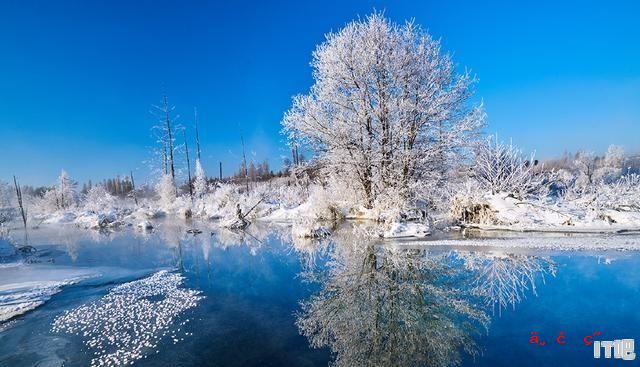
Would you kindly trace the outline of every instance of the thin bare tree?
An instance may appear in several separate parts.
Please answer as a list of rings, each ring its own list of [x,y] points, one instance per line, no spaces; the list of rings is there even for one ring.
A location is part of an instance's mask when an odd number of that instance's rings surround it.
[[[138,205],[138,201],[137,199],[135,183],[133,173],[134,172],[130,171],[131,187],[131,193],[133,198],[136,205],[136,206]]]
[[[245,151],[245,146],[242,132],[241,134],[242,153],[243,159],[243,166],[246,190],[248,193],[249,191],[248,172]]]
[[[183,130],[183,135],[185,150],[186,160],[187,166],[188,184],[191,200],[193,200],[193,190],[191,177],[190,168],[190,161],[189,156],[188,143],[186,137],[186,129]]]
[[[22,193],[20,185],[19,185],[15,176],[13,176],[17,199],[22,219],[24,228],[25,238],[25,244],[26,246],[28,241],[27,226],[27,211],[25,207],[24,206]]]
[[[201,161],[201,152],[199,136],[198,123],[198,118],[197,109],[198,108],[194,107],[194,113],[195,131],[196,141],[197,155],[197,159]]]

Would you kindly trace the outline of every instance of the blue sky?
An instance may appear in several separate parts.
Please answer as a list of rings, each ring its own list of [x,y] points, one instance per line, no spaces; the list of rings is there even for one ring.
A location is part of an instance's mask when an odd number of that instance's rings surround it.
[[[51,184],[62,167],[79,181],[98,180],[133,170],[142,178],[149,174],[144,163],[154,142],[149,131],[155,120],[149,111],[166,90],[184,125],[191,128],[193,106],[199,107],[204,169],[213,174],[220,159],[228,170],[236,168],[241,156],[239,133],[242,129],[250,155],[257,161],[267,158],[275,168],[280,166],[282,156],[288,153],[279,132],[281,117],[290,105],[292,95],[307,91],[312,82],[309,64],[312,51],[328,31],[337,30],[353,18],[381,9],[397,23],[412,18],[444,43],[461,69],[467,67],[480,77],[476,95],[484,101],[488,115],[487,131],[512,140],[526,150],[534,150],[543,158],[581,149],[603,152],[610,143],[621,144],[629,151],[640,152],[640,2],[536,1],[471,2],[451,1],[208,1],[4,1],[0,3],[0,178],[6,181],[15,173],[26,184]]]

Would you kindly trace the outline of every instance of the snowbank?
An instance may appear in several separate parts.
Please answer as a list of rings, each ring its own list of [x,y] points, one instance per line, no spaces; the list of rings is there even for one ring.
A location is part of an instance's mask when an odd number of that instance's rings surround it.
[[[34,309],[43,304],[55,294],[61,291],[64,286],[76,283],[82,280],[101,275],[96,270],[56,266],[44,266],[20,264],[14,264],[13,266],[7,265],[0,268],[0,323]]]
[[[592,208],[579,203],[562,200],[521,200],[505,194],[496,194],[494,195],[485,195],[483,200],[475,205],[478,219],[467,224],[466,226],[488,230],[532,231],[547,232],[578,232],[611,233],[640,230],[640,212]]]

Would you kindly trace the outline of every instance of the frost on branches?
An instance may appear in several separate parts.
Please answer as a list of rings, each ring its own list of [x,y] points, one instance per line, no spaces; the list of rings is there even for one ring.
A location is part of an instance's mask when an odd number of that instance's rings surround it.
[[[537,162],[534,158],[533,154],[528,158],[524,157],[521,151],[512,144],[506,145],[493,138],[486,139],[488,140],[479,146],[476,156],[476,163],[474,167],[474,176],[482,188],[494,194],[502,192],[514,195],[520,198],[532,193],[538,192],[545,185],[545,177],[540,171],[536,169]]]
[[[73,180],[70,177],[63,169],[58,179],[58,191],[59,207],[63,209],[71,207],[76,205],[77,199],[77,183]]]
[[[117,202],[116,198],[105,189],[103,185],[97,185],[89,189],[85,197],[84,205],[84,209],[88,211],[98,213],[102,213],[112,211],[117,207]]]
[[[358,200],[367,208],[373,207],[376,202],[384,201],[400,205],[428,194],[426,188],[447,180],[448,173],[463,160],[466,149],[485,120],[482,106],[470,104],[475,79],[467,72],[457,75],[451,57],[441,51],[440,43],[412,22],[401,25],[394,24],[379,14],[373,14],[363,20],[354,21],[338,32],[327,35],[326,41],[317,48],[313,55],[312,65],[315,82],[308,94],[294,97],[292,108],[286,113],[283,121],[284,131],[295,145],[303,143],[315,151],[326,172],[347,182],[357,184]]]
[[[199,159],[196,160],[195,174],[195,178],[193,183],[194,193],[197,198],[201,198],[206,194],[207,190],[207,185],[206,176]]]
[[[177,196],[176,185],[175,187],[174,181],[170,174],[163,174],[155,187],[156,193],[158,197],[158,205],[161,210],[165,211],[165,213],[171,211],[172,208]]]

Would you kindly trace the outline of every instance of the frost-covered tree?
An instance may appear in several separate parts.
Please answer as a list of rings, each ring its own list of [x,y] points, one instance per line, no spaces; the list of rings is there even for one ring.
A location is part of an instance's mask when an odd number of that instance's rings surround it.
[[[161,159],[161,164],[160,168],[161,174],[170,175],[175,181],[176,171],[174,156],[176,147],[175,134],[175,120],[179,117],[174,115],[175,106],[170,105],[167,95],[164,94],[161,105],[153,105],[153,109],[152,113],[158,118],[158,124],[151,129],[155,132],[159,147],[155,151],[155,159]]]
[[[609,167],[616,168],[621,168],[624,162],[625,158],[625,152],[623,147],[616,145],[610,145],[605,155],[604,160],[604,164]]]
[[[98,213],[103,213],[108,212],[112,210],[116,207],[117,203],[116,198],[107,191],[103,185],[96,185],[89,189],[85,197],[84,206],[85,210],[92,211]]]
[[[442,182],[451,166],[459,164],[461,155],[484,120],[482,106],[469,103],[475,80],[468,72],[457,74],[451,57],[441,51],[440,43],[419,27],[410,22],[400,25],[394,24],[380,14],[375,13],[362,20],[353,21],[338,32],[328,34],[325,42],[318,46],[313,55],[312,65],[315,82],[308,94],[294,97],[292,107],[283,118],[283,130],[288,136],[293,147],[302,142],[314,150],[327,172],[359,185],[360,201],[367,207],[372,207],[375,201],[391,192],[400,199],[410,199],[418,192],[425,193],[424,184]]]
[[[601,163],[598,168],[594,172],[594,180],[599,181],[603,180],[609,183],[615,182],[623,174],[623,165],[626,158],[623,146],[610,145],[603,158],[599,162]]]
[[[77,203],[77,182],[72,179],[67,173],[66,171],[62,170],[60,175],[58,178],[58,185],[57,189],[58,203],[59,208],[64,209],[72,207]]]
[[[577,184],[581,186],[589,185],[593,183],[593,179],[594,173],[598,166],[599,157],[592,152],[588,151],[581,151],[576,154],[576,158],[574,163],[579,175]]]
[[[36,197],[33,207],[35,212],[39,214],[47,214],[52,213],[56,211],[60,208],[60,201],[57,188],[53,187],[45,191],[40,197]]]
[[[194,193],[197,198],[202,198],[206,194],[207,190],[207,185],[206,176],[199,159],[197,158],[195,168],[195,176],[193,184],[194,189]]]
[[[170,210],[177,197],[176,193],[176,189],[174,181],[170,174],[162,175],[155,187],[156,194],[157,194],[159,199],[158,202],[160,208],[166,211]]]

